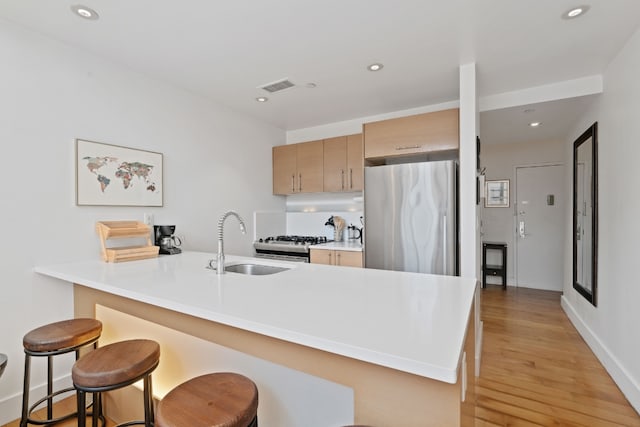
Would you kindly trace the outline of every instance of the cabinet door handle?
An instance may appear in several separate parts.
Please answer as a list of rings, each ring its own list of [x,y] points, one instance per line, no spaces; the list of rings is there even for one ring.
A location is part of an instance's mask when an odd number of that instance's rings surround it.
[[[339,252],[336,252],[336,258],[337,256],[336,265],[342,265],[340,264],[340,260],[341,254]]]
[[[328,253],[329,265],[332,265],[332,252],[329,251]]]
[[[421,148],[421,145],[411,145],[409,146],[396,146],[395,150],[404,150],[417,149]]]
[[[345,181],[344,183],[345,175],[345,171],[343,170],[341,170],[341,189],[344,190],[345,188]]]
[[[292,193],[295,192],[295,174],[292,174]]]
[[[300,172],[299,177],[299,192],[303,191],[302,190],[302,176]]]
[[[349,188],[352,189],[353,187],[353,170],[354,169],[350,168],[350,183]]]

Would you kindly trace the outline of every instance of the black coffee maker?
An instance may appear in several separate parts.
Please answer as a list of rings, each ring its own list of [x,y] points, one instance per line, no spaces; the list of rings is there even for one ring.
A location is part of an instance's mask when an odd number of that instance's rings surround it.
[[[181,249],[179,247],[181,244],[181,240],[176,236],[174,234],[176,226],[174,225],[154,225],[154,244],[159,247],[159,254],[177,254],[181,253]]]

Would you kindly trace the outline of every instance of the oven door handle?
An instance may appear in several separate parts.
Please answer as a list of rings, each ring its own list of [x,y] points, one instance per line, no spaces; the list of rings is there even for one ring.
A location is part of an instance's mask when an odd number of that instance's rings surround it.
[[[255,253],[254,257],[262,259],[280,260],[285,261],[297,262],[301,262],[308,263],[309,259],[308,254],[300,256],[292,255],[271,254],[265,253]]]

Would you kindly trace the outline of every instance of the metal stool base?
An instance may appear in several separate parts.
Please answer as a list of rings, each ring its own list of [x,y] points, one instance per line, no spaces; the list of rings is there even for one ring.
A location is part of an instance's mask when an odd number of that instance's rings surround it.
[[[53,419],[53,398],[61,394],[75,391],[74,387],[67,388],[53,391],[53,356],[69,353],[75,351],[76,361],[79,357],[79,352],[81,348],[92,344],[95,350],[97,347],[98,336],[95,339],[76,347],[68,348],[45,352],[35,352],[25,349],[25,362],[22,411],[20,427],[26,427],[30,424],[37,425],[52,425],[78,416],[78,412],[72,412]],[[31,357],[47,357],[47,394],[29,407],[30,370],[31,369]],[[39,420],[32,418],[33,412],[46,400],[47,418],[43,420]],[[100,419],[103,427],[106,425],[106,420],[102,414],[98,413]],[[93,417],[93,411],[86,414]]]

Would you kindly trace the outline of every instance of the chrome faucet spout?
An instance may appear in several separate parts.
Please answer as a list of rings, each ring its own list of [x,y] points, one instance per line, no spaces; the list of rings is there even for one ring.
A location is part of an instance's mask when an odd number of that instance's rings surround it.
[[[244,222],[240,215],[239,215],[234,211],[227,211],[219,218],[218,223],[218,252],[216,266],[216,270],[217,274],[225,274],[225,264],[224,245],[224,241],[223,237],[224,233],[224,223],[226,219],[230,216],[235,216],[239,223],[240,227],[240,231],[244,234],[246,234],[246,227]]]

